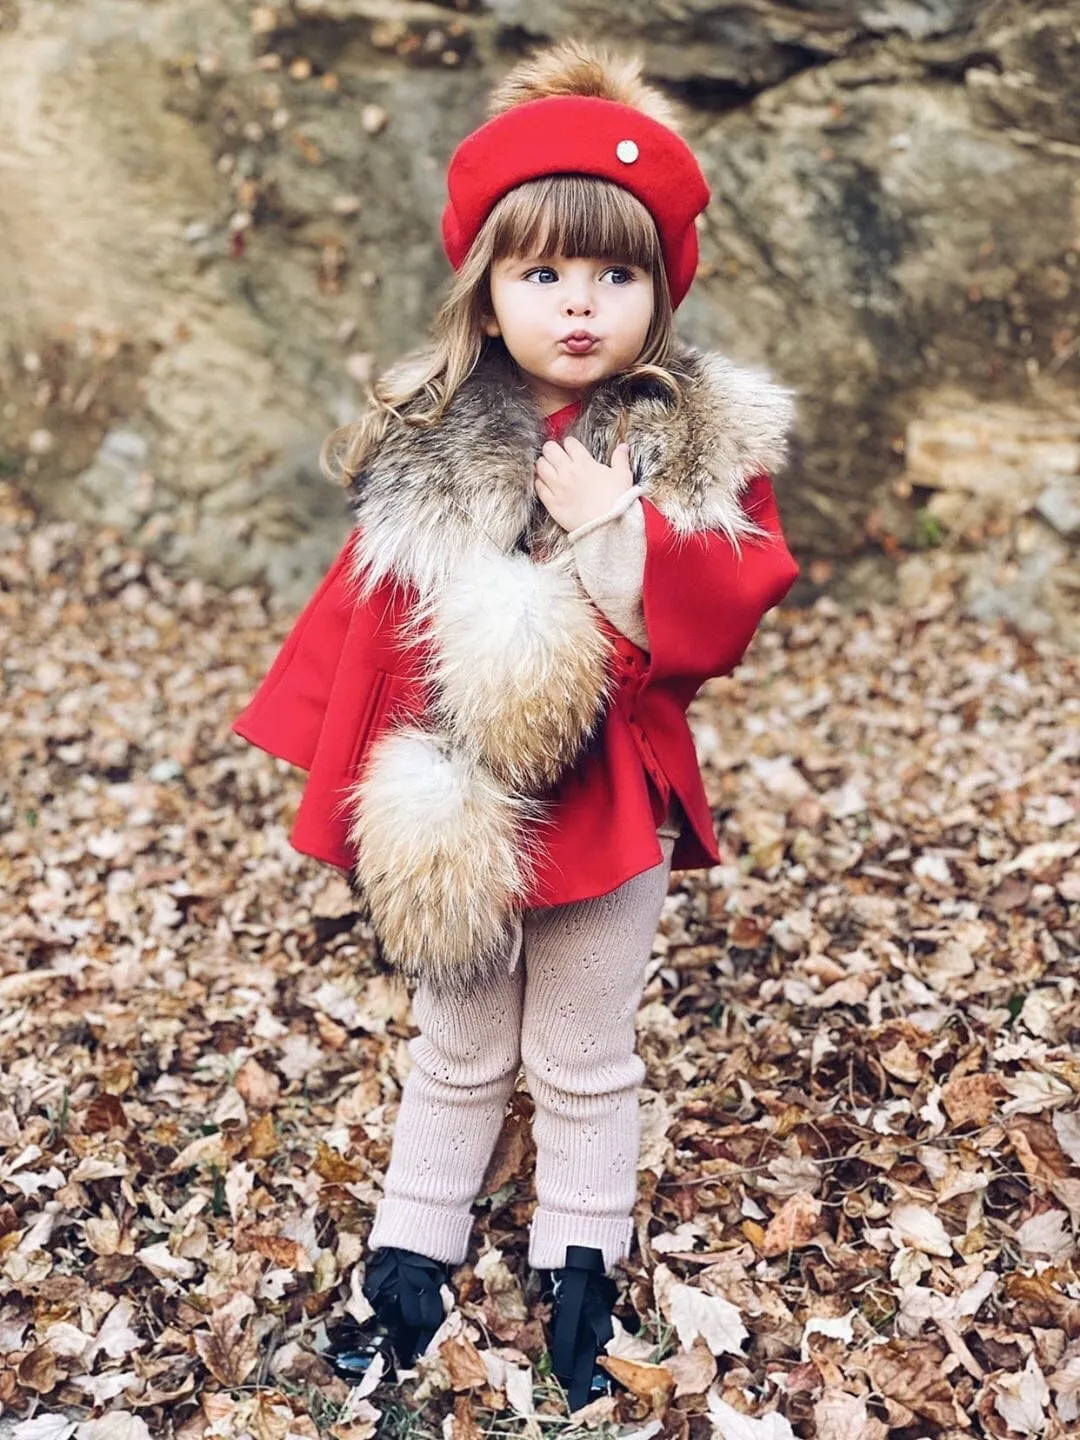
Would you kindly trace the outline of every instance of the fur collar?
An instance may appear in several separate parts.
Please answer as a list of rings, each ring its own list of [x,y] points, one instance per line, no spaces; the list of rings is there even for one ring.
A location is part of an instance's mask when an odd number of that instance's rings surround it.
[[[367,585],[391,576],[414,583],[423,596],[440,583],[479,542],[505,554],[543,538],[548,552],[564,548],[563,533],[547,516],[533,491],[534,463],[543,442],[543,423],[528,389],[511,369],[501,346],[492,346],[468,381],[460,388],[441,423],[427,431],[396,423],[352,485],[351,497],[363,535],[358,557]],[[736,542],[755,531],[739,504],[741,494],[756,473],[775,470],[783,462],[793,411],[791,395],[761,372],[737,366],[727,358],[682,345],[670,367],[684,395],[678,408],[658,383],[610,379],[596,388],[571,431],[605,464],[618,443],[628,441],[636,484],[682,534],[719,528]]]
[[[415,587],[412,634],[423,640],[432,704],[423,724],[393,727],[375,741],[349,797],[350,835],[358,855],[355,876],[387,958],[405,975],[451,991],[473,990],[496,965],[512,960],[542,821],[544,796],[573,765],[603,716],[608,696],[609,638],[576,573],[571,545],[534,496],[533,475],[544,427],[529,393],[493,348],[433,429],[395,422],[354,483],[352,497],[359,527],[355,579],[362,595],[387,578]],[[738,502],[751,477],[780,463],[791,412],[790,395],[759,374],[685,347],[672,366],[684,398],[678,407],[656,382],[608,381],[595,389],[572,431],[605,464],[617,443],[628,441],[637,485],[681,533],[723,530],[735,545],[757,532]]]

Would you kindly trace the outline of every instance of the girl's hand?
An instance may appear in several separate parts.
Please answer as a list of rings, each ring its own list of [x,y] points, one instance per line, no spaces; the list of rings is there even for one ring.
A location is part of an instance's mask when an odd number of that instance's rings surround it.
[[[555,441],[546,442],[535,466],[535,492],[547,511],[564,530],[569,532],[607,513],[622,494],[634,484],[627,443],[619,445],[613,453],[611,466],[604,465],[594,459],[584,445],[574,437],[569,437],[563,445]]]

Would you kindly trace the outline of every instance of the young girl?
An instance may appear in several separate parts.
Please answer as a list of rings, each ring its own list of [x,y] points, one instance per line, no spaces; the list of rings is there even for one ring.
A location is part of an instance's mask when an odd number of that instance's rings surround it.
[[[798,573],[782,537],[768,473],[782,461],[791,403],[766,377],[676,342],[671,317],[693,280],[698,254],[695,224],[709,191],[661,96],[640,81],[640,66],[567,43],[517,67],[492,97],[492,119],[460,144],[450,163],[442,238],[457,276],[435,322],[433,346],[383,376],[367,415],[329,437],[323,463],[348,483],[357,526],[235,728],[248,740],[309,771],[292,838],[299,850],[347,870],[365,901],[385,958],[414,983],[415,1036],[364,1285],[375,1319],[337,1359],[360,1368],[386,1344],[407,1365],[444,1318],[440,1289],[467,1253],[472,1211],[521,1063],[535,1104],[537,1203],[528,1253],[553,1299],[551,1357],[576,1409],[602,1384],[594,1359],[611,1335],[612,1269],[630,1247],[639,1141],[635,1015],[670,869],[708,867],[719,859],[685,710],[703,682],[737,665],[765,611],[782,599]]]

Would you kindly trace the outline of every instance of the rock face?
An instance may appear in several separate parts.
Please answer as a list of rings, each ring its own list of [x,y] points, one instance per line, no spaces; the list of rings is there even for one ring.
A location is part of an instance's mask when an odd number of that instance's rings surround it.
[[[1035,392],[1024,405],[977,402],[968,394],[941,390],[910,425],[907,440],[907,483],[930,496],[917,515],[927,541],[936,542],[945,534],[959,543],[904,560],[898,568],[899,600],[918,609],[929,604],[932,614],[957,603],[976,619],[1005,619],[1030,635],[1067,634],[1074,630],[1080,589],[1080,556],[1075,543],[1080,536],[1080,404],[1069,406]]]
[[[572,33],[644,52],[650,77],[686,105],[686,131],[715,193],[702,228],[702,273],[679,317],[686,338],[769,368],[800,393],[801,423],[792,463],[779,485],[792,539],[817,580],[844,567],[821,563],[917,543],[934,485],[903,467],[907,429],[941,397],[963,392],[963,407],[1067,407],[1080,386],[1080,4],[1030,6],[1022,0],[837,0],[803,10],[781,3],[598,4],[527,0],[304,0],[256,6],[236,0],[97,0],[93,6],[0,0],[0,471],[19,476],[48,511],[97,517],[184,568],[227,582],[267,579],[287,605],[299,600],[336,548],[347,524],[341,495],[317,475],[317,449],[328,428],[356,412],[366,376],[420,340],[448,271],[436,238],[445,163],[457,139],[482,118],[486,86],[532,43]],[[1077,475],[1050,469],[1029,505],[1074,515]]]

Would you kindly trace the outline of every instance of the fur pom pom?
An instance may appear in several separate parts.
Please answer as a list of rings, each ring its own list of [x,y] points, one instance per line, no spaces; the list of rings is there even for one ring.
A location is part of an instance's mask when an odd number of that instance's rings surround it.
[[[432,671],[439,695],[439,713],[461,745],[474,745],[487,770],[512,789],[533,792],[548,787],[573,763],[596,723],[606,696],[608,646],[590,605],[564,561],[537,565],[524,555],[504,555],[491,551],[476,553],[444,587],[431,611],[436,660]]]
[[[525,102],[556,96],[590,96],[616,102],[638,110],[671,129],[678,131],[678,114],[674,106],[662,93],[645,83],[641,77],[642,61],[635,57],[620,57],[579,41],[569,40],[541,51],[514,67],[493,91],[489,101],[489,115],[494,116]]]
[[[519,908],[528,880],[516,830],[529,804],[510,795],[478,764],[451,749],[442,738],[410,727],[387,734],[377,742],[350,799],[350,842],[357,847],[356,880],[367,900],[372,920],[389,963],[408,979],[423,980],[447,992],[466,993],[481,983],[494,964],[507,961],[515,910]]]

